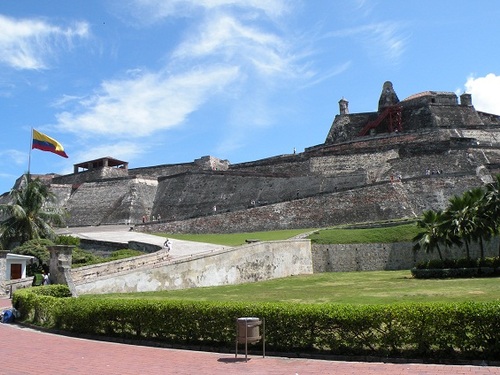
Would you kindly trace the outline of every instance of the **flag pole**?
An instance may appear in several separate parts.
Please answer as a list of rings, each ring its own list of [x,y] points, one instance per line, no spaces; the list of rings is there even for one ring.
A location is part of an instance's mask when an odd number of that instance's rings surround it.
[[[31,156],[33,141],[33,127],[31,127],[30,144],[29,153],[28,164],[28,168],[27,177],[29,183],[30,177],[30,172]]]

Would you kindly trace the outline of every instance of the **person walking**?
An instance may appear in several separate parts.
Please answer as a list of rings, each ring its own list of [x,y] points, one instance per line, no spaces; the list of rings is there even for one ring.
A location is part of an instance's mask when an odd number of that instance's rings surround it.
[[[167,252],[171,252],[170,251],[172,248],[172,243],[168,237],[164,243],[164,247],[166,248]]]

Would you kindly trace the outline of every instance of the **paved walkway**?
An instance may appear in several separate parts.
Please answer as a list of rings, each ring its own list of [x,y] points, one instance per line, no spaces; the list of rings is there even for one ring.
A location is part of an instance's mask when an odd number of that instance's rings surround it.
[[[0,375],[55,374],[65,375],[91,374],[100,375],[171,375],[191,375],[195,374],[212,375],[219,374],[236,375],[240,374],[251,375],[327,375],[331,374],[378,375],[412,374],[417,375],[457,375],[500,374],[500,367],[408,364],[364,363],[273,357],[249,356],[248,362],[244,362],[244,356],[235,359],[234,354],[192,351],[139,346],[82,339],[42,332],[12,324],[0,324]],[[0,309],[11,307],[11,301],[5,297],[0,297]]]
[[[135,241],[162,246],[165,241],[164,237],[149,234],[136,231],[129,231],[130,226],[122,225],[109,225],[107,226],[98,226],[76,227],[58,229],[56,234],[63,235],[71,235],[86,239],[123,243],[130,241]],[[172,245],[172,249],[169,253],[172,259],[177,259],[200,253],[209,252],[220,250],[229,247],[220,245],[171,239]]]

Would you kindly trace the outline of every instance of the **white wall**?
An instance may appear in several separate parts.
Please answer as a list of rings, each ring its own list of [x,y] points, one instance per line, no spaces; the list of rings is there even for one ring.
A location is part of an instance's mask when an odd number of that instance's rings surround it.
[[[75,281],[76,294],[89,294],[167,290],[235,284],[265,280],[301,274],[312,274],[313,270],[312,266],[311,245],[310,240],[290,240],[285,241],[259,242],[244,246],[216,251],[210,254],[202,254],[179,260],[175,260],[159,265],[110,274],[85,281]]]

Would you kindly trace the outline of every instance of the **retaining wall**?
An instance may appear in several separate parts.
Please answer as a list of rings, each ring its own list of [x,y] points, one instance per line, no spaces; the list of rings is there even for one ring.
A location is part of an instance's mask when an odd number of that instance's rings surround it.
[[[167,256],[165,252],[161,251],[121,262],[111,262],[105,265],[85,267],[71,271],[77,294],[135,292],[181,289],[196,287],[227,285],[259,281],[301,274],[312,274],[313,270],[311,254],[311,245],[309,240],[290,240],[288,241],[258,242],[249,245],[201,254],[176,260],[160,259]]]
[[[419,263],[431,259],[440,259],[437,251],[427,255],[424,251],[414,252],[412,249],[414,243],[401,242],[384,244],[377,243],[373,244],[330,244],[326,245],[312,244],[312,251],[313,269],[314,273],[331,272],[370,271],[391,270],[401,270],[410,269]],[[465,248],[452,247],[442,249],[443,258],[454,259],[461,258],[466,256]],[[485,257],[491,257],[498,256],[498,239],[495,239],[485,244]],[[472,258],[478,258],[480,255],[480,247],[476,244],[472,244],[470,250],[470,254]]]

